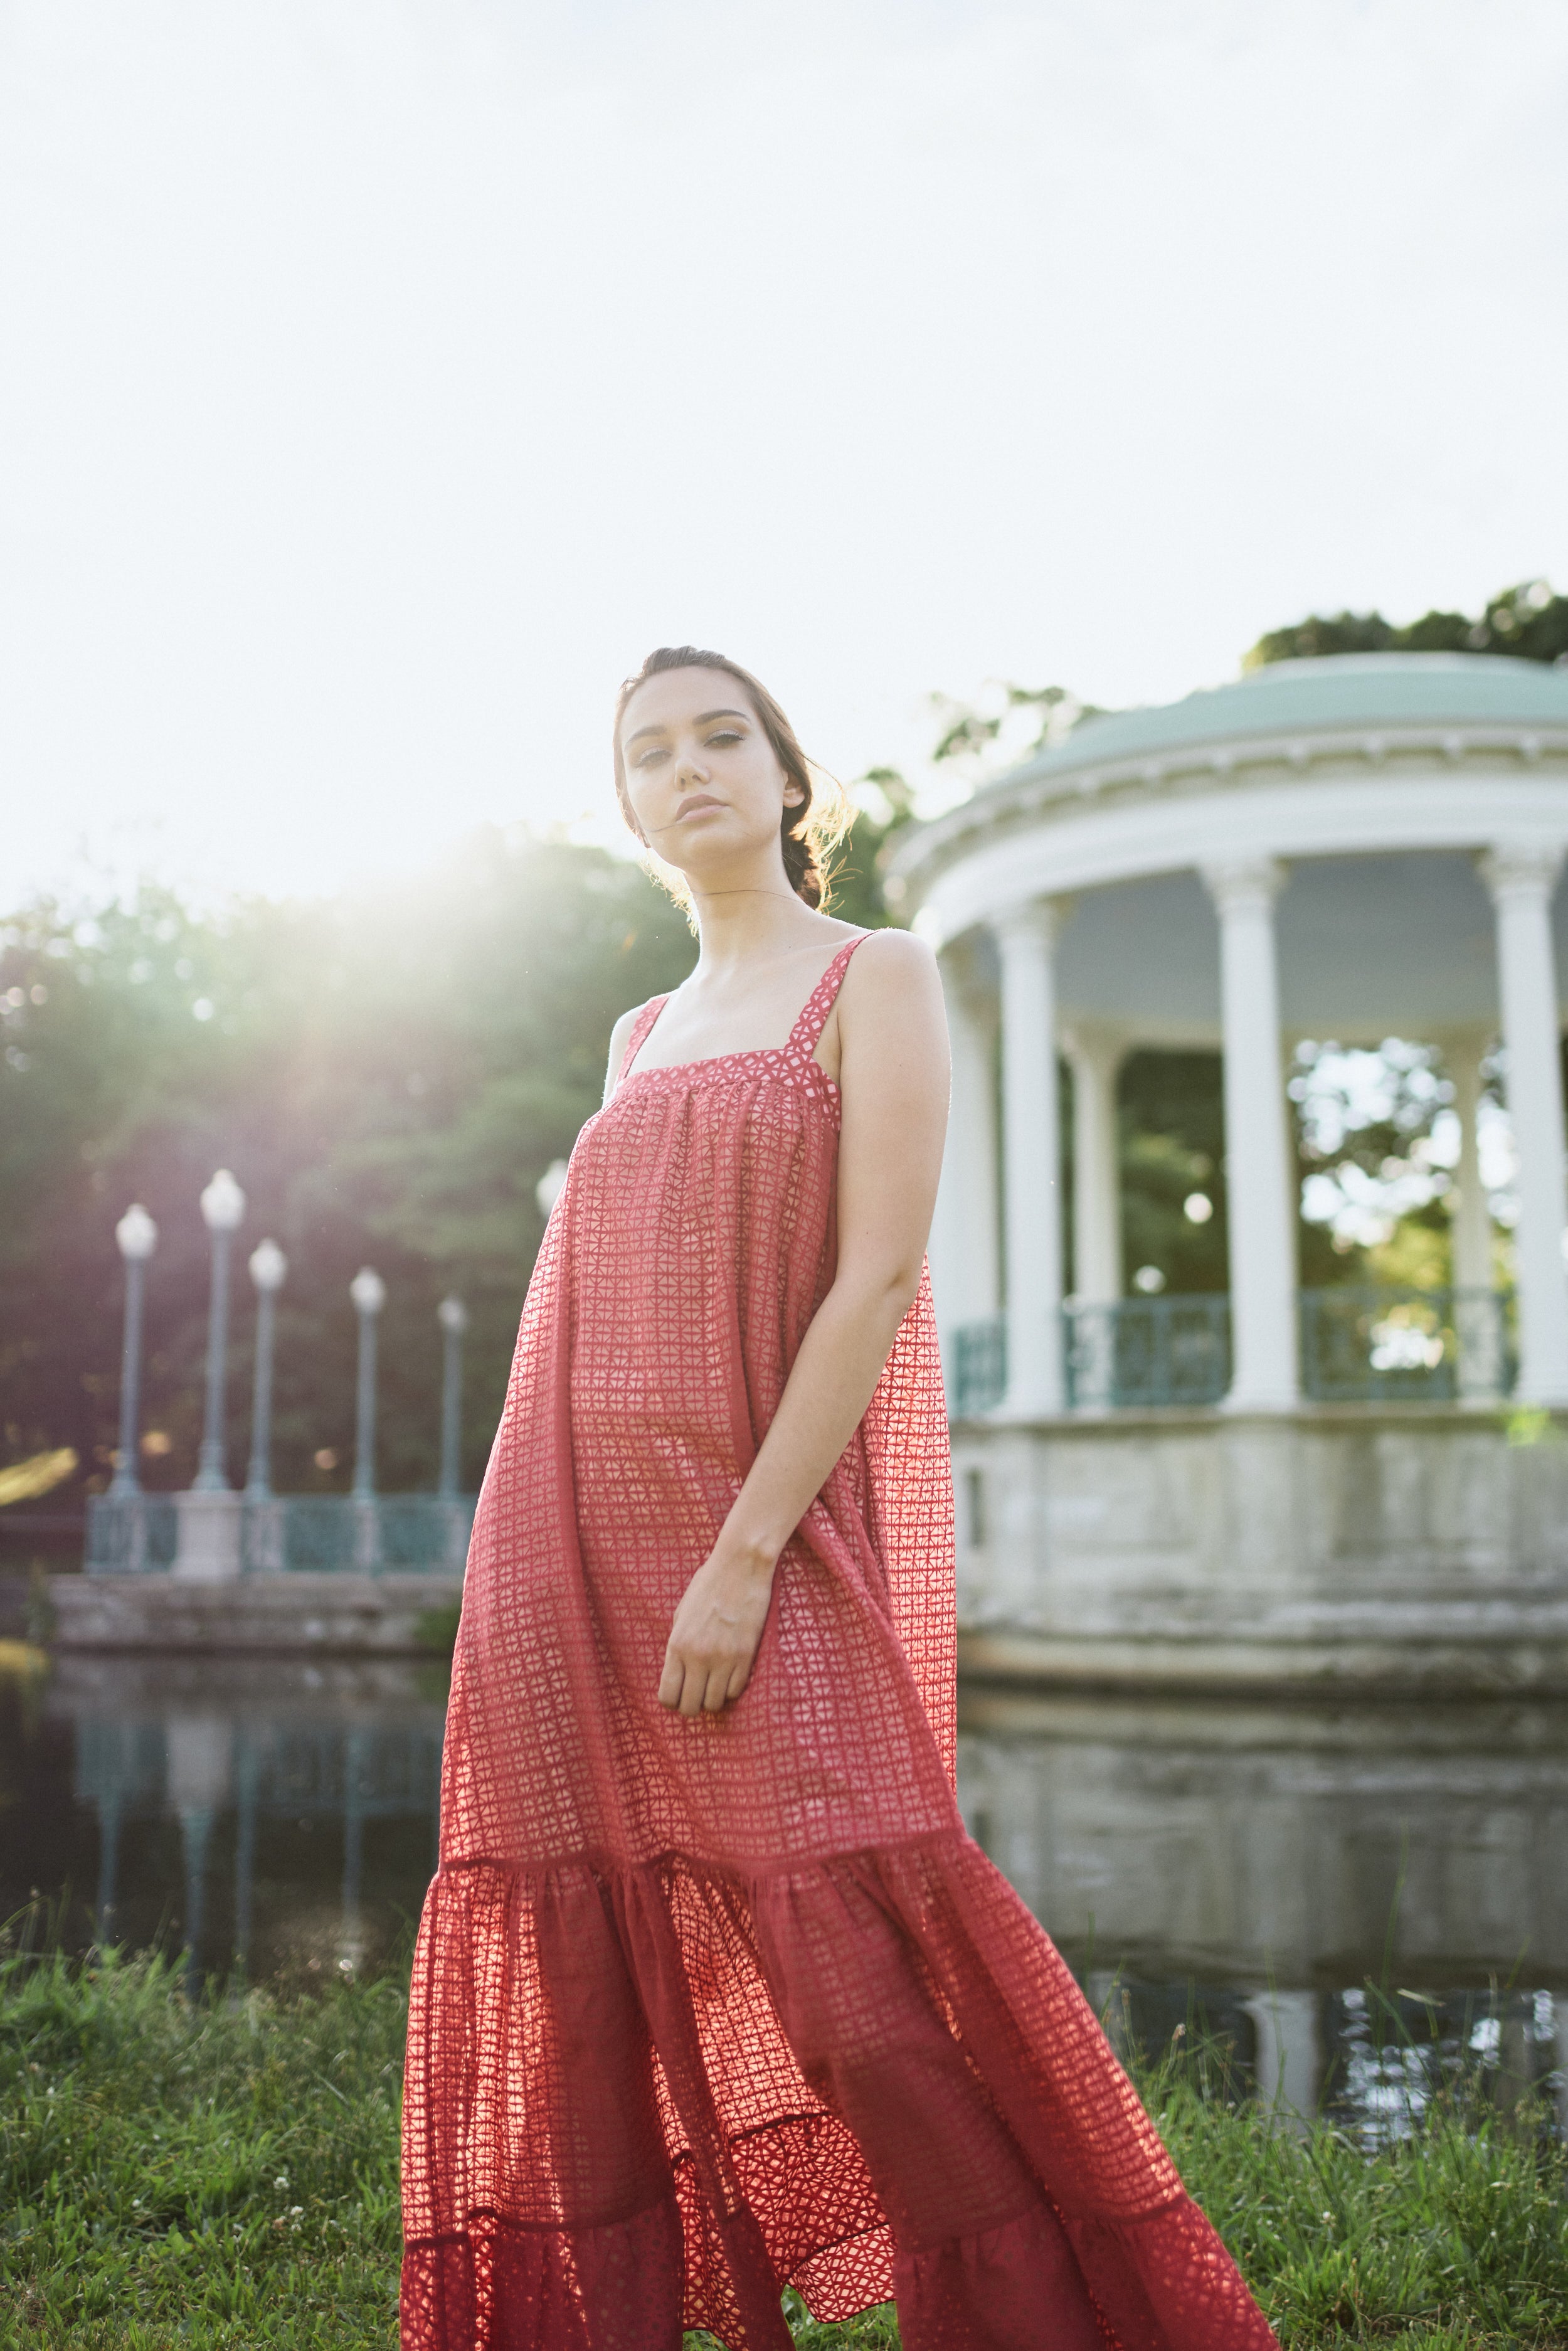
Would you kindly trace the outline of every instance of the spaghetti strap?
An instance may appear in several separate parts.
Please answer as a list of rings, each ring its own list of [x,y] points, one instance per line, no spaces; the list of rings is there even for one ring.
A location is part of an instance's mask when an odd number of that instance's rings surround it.
[[[811,1059],[835,999],[852,956],[872,934],[868,931],[847,942],[832,959],[804,1005],[784,1050],[786,1058],[791,1061]]]
[[[667,996],[661,996],[651,999],[643,1007],[634,1022],[616,1078],[614,1091],[618,1091],[621,1084],[629,1073],[632,1062],[668,1000]]]

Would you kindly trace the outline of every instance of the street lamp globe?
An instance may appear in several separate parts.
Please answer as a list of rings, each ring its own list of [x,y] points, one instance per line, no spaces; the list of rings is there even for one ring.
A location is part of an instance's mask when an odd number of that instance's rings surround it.
[[[272,1238],[263,1238],[248,1259],[248,1269],[253,1283],[257,1290],[265,1294],[274,1293],[281,1288],[287,1276],[287,1261],[284,1252]]]
[[[200,1207],[204,1222],[213,1233],[232,1233],[243,1220],[246,1205],[245,1194],[231,1172],[221,1168],[215,1173],[201,1195]]]
[[[466,1332],[469,1322],[468,1312],[462,1301],[455,1295],[450,1295],[442,1301],[437,1309],[437,1317],[443,1330],[451,1336],[460,1336]]]
[[[350,1293],[357,1312],[366,1316],[377,1316],[384,1305],[387,1292],[384,1281],[371,1268],[362,1268],[350,1283]]]
[[[130,1262],[144,1262],[154,1253],[157,1241],[157,1226],[148,1211],[139,1204],[132,1204],[115,1226],[115,1237],[121,1257]]]

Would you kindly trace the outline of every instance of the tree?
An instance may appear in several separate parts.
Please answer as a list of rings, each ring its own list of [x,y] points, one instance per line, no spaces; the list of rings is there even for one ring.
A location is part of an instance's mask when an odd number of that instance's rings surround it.
[[[390,1288],[382,1335],[382,1483],[392,1489],[434,1482],[440,1350],[434,1309],[447,1288],[463,1291],[470,1309],[465,1467],[472,1482],[497,1416],[520,1304],[542,1227],[533,1186],[599,1104],[610,1029],[620,1011],[682,978],[695,950],[680,914],[637,867],[608,854],[490,831],[477,836],[419,883],[316,905],[242,904],[205,917],[155,890],[77,923],[56,904],[37,904],[0,929],[0,1459],[74,1446],[90,1489],[107,1483],[116,1433],[121,1279],[111,1228],[131,1197],[142,1199],[161,1227],[148,1282],[147,1482],[188,1485],[198,1435],[208,1259],[196,1196],[216,1165],[232,1166],[250,1197],[241,1255],[270,1231],[291,1260],[277,1319],[277,1479],[284,1489],[341,1490],[350,1465],[355,1332],[346,1285],[360,1263],[374,1261]],[[251,1292],[239,1270],[230,1436],[231,1468],[244,1463]]]
[[[1298,624],[1264,633],[1244,657],[1243,667],[1250,669],[1293,659],[1385,651],[1506,654],[1543,663],[1568,664],[1568,598],[1555,594],[1545,580],[1534,580],[1506,590],[1490,601],[1479,618],[1433,610],[1406,626],[1392,625],[1378,611],[1359,615],[1344,611],[1334,617],[1312,616]]]
[[[886,926],[899,919],[890,907],[885,886],[887,856],[898,834],[914,820],[914,790],[899,770],[889,766],[869,769],[850,789],[856,810],[850,829],[831,867],[828,911],[841,920],[871,928]]]

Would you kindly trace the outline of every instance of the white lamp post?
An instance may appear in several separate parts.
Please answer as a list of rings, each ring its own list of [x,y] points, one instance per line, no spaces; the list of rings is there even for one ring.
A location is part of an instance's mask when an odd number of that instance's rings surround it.
[[[247,1267],[258,1297],[254,1383],[252,1443],[246,1490],[246,1498],[258,1501],[271,1499],[270,1463],[274,1335],[276,1297],[287,1276],[287,1265],[284,1253],[275,1241],[266,1238],[251,1254]]]
[[[384,1282],[372,1269],[363,1268],[350,1284],[350,1294],[359,1318],[359,1336],[355,1468],[351,1493],[357,1500],[372,1500],[375,1494],[374,1456],[376,1418],[377,1325],[387,1295]]]
[[[126,1290],[122,1347],[119,1447],[108,1499],[134,1499],[141,1494],[137,1462],[143,1295],[146,1265],[157,1244],[157,1228],[152,1217],[140,1204],[131,1206],[115,1227],[116,1242],[125,1265]]]
[[[228,1310],[229,1253],[233,1237],[245,1215],[246,1198],[230,1171],[219,1169],[201,1195],[201,1210],[211,1237],[212,1260],[204,1432],[193,1491],[214,1494],[230,1490],[225,1468],[225,1410]]]
[[[455,1498],[460,1487],[462,1364],[463,1339],[470,1319],[461,1299],[451,1294],[440,1303],[436,1314],[444,1336],[439,1493],[444,1498]]]

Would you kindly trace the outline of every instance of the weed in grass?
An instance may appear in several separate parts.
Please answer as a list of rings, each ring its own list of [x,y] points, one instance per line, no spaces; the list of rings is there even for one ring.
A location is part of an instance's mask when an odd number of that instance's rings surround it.
[[[0,1959],[0,2344],[12,2351],[396,2351],[397,2131],[405,2004],[400,1981],[332,1982],[308,1993],[214,1988],[197,2002],[184,1997],[183,1970],[161,1959],[97,1954],[82,1964],[13,1952]],[[1568,2344],[1568,2209],[1563,2149],[1526,2108],[1506,2117],[1459,2094],[1435,2102],[1409,2140],[1372,2149],[1322,2123],[1301,2129],[1229,2097],[1220,2057],[1203,2048],[1140,2069],[1140,2085],[1192,2189],[1231,2245],[1289,2351],[1360,2343],[1411,2351],[1559,2351]],[[785,2306],[800,2351],[897,2351],[896,2325],[885,2308],[841,2326],[816,2325],[791,2294]]]

